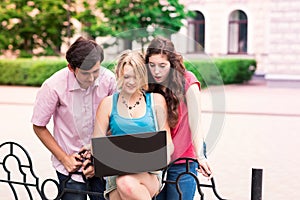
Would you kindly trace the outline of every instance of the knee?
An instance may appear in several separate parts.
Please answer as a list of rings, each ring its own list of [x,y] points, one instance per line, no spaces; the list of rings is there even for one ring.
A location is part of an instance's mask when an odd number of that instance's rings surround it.
[[[124,175],[125,176],[121,176],[116,179],[117,190],[121,193],[122,193],[123,196],[127,196],[128,197],[132,196],[134,188],[134,181],[132,177]]]

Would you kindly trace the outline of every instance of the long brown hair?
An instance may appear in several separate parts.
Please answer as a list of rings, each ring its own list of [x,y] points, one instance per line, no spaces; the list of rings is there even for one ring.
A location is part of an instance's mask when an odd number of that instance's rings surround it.
[[[184,87],[185,83],[184,74],[186,69],[184,65],[182,56],[175,51],[174,45],[169,39],[159,36],[152,40],[147,49],[145,59],[147,66],[149,62],[149,57],[159,54],[166,55],[169,62],[170,62],[171,68],[168,77],[167,83],[164,85],[155,82],[150,71],[149,67],[147,67],[149,86],[149,92],[156,92],[162,94],[165,98],[168,105],[168,121],[171,128],[175,127],[178,121],[178,107],[180,102],[185,100],[184,96],[185,94]]]

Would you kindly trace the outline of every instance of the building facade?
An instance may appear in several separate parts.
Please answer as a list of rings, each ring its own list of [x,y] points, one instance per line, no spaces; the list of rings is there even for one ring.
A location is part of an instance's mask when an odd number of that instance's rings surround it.
[[[183,53],[191,57],[204,53],[212,57],[240,57],[253,58],[257,60],[257,67],[256,74],[263,75],[269,84],[279,84],[283,85],[287,82],[292,82],[299,85],[300,77],[300,60],[298,60],[300,53],[300,0],[185,0],[181,2],[186,5],[187,9],[196,11],[196,16],[192,19],[186,20],[186,26],[180,30],[180,34],[185,35],[196,41],[200,45],[195,45],[190,39],[185,42],[181,40],[177,40]]]

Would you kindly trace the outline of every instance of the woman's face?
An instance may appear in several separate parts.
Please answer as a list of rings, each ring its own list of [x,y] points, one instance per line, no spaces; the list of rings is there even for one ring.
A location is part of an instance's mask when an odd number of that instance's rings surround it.
[[[130,65],[125,65],[123,71],[123,78],[124,76],[122,87],[122,91],[128,94],[132,94],[136,92],[139,88],[139,83],[133,69]]]
[[[171,65],[166,55],[162,54],[155,54],[151,56],[150,55],[148,65],[152,76],[154,80],[158,83],[162,83],[166,81],[168,77],[171,67]]]

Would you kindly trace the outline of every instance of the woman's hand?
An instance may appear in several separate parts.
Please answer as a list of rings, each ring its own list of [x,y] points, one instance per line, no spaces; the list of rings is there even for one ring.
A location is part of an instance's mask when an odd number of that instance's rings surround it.
[[[198,159],[198,160],[200,167],[200,168],[196,170],[204,176],[209,178],[212,177],[212,172],[208,163],[207,159]]]

